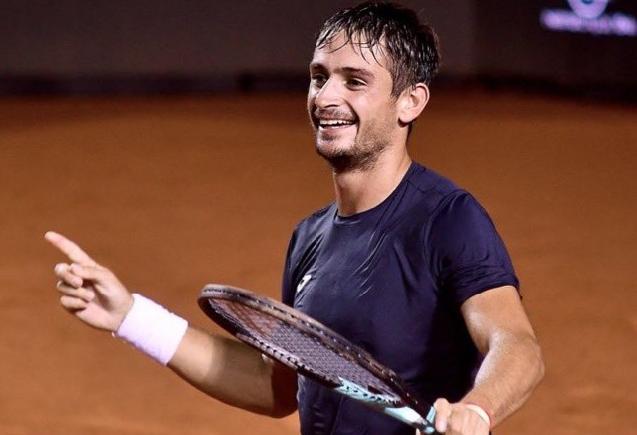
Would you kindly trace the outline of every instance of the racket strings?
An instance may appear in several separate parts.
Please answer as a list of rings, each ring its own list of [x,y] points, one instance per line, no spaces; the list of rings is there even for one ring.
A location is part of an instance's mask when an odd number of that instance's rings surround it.
[[[304,327],[311,329],[316,336],[312,335],[293,325],[303,321],[290,317],[289,322],[284,321],[264,311],[230,300],[218,299],[214,301],[209,300],[211,305],[219,315],[239,327],[243,331],[242,335],[249,337],[251,342],[265,353],[274,356],[285,355],[286,361],[295,366],[300,367],[317,376],[336,384],[340,382],[339,378],[352,382],[377,394],[382,394],[389,401],[400,402],[400,398],[394,393],[390,387],[372,373],[361,366],[335,349],[339,344],[336,339],[315,328],[311,324],[303,323]],[[333,346],[328,345],[331,341]]]

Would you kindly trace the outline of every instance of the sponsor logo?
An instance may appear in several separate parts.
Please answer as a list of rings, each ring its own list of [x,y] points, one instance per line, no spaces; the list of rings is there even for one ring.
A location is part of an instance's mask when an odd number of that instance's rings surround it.
[[[608,5],[608,0],[568,0],[569,5],[575,14],[582,18],[587,19],[593,19],[597,18],[602,15]]]
[[[309,281],[311,280],[312,276],[311,274],[306,274],[302,279],[297,286],[296,291],[297,294],[300,294]]]
[[[540,14],[540,22],[543,27],[553,31],[557,31],[577,33],[584,33],[596,35],[629,36],[637,36],[637,19],[633,16],[620,12],[606,13],[609,0],[567,0],[570,9],[543,9]]]

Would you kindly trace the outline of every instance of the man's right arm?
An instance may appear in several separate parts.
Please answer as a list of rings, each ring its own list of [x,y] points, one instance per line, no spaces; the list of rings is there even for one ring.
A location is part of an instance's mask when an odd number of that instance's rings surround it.
[[[77,245],[60,234],[47,233],[46,239],[68,257],[72,264],[61,263],[55,266],[55,273],[59,280],[57,284],[61,305],[69,312],[90,326],[115,333],[121,336],[122,329],[128,330],[124,338],[170,368],[187,382],[214,398],[228,404],[254,412],[280,418],[296,411],[296,390],[297,382],[295,372],[265,357],[258,351],[233,339],[213,335],[198,329],[185,326],[185,321],[174,316],[145,298],[134,297],[110,270],[98,264]],[[166,336],[157,336],[157,331],[163,331]],[[166,343],[174,343],[169,345],[166,353]],[[164,324],[166,318],[173,319]],[[149,347],[148,336],[152,337]],[[163,348],[158,354],[156,348]],[[126,328],[121,327],[127,322]]]
[[[210,396],[227,404],[261,414],[277,417],[287,416],[296,410],[296,392],[297,382],[296,373],[290,369],[265,357],[258,351],[233,339],[213,335],[190,326],[168,365],[172,370],[189,383]]]

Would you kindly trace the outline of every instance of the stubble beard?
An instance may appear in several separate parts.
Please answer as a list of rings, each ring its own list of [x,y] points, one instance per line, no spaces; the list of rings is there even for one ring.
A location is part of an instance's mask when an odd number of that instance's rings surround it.
[[[329,147],[322,147],[318,145],[318,136],[317,139],[316,152],[327,161],[335,173],[341,173],[357,171],[361,172],[368,171],[374,168],[381,155],[388,147],[387,139],[383,135],[375,134],[369,134],[364,138],[355,138],[353,143],[347,148],[333,149]]]

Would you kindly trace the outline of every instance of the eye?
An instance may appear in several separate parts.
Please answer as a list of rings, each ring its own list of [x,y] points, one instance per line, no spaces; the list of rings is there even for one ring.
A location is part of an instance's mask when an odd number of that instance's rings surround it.
[[[363,81],[359,79],[355,78],[351,78],[347,79],[346,84],[349,88],[354,89],[362,87],[366,85],[367,84]]]
[[[327,79],[326,79],[325,75],[321,74],[312,74],[311,77],[311,83],[315,86],[319,88],[321,88],[325,83]]]

